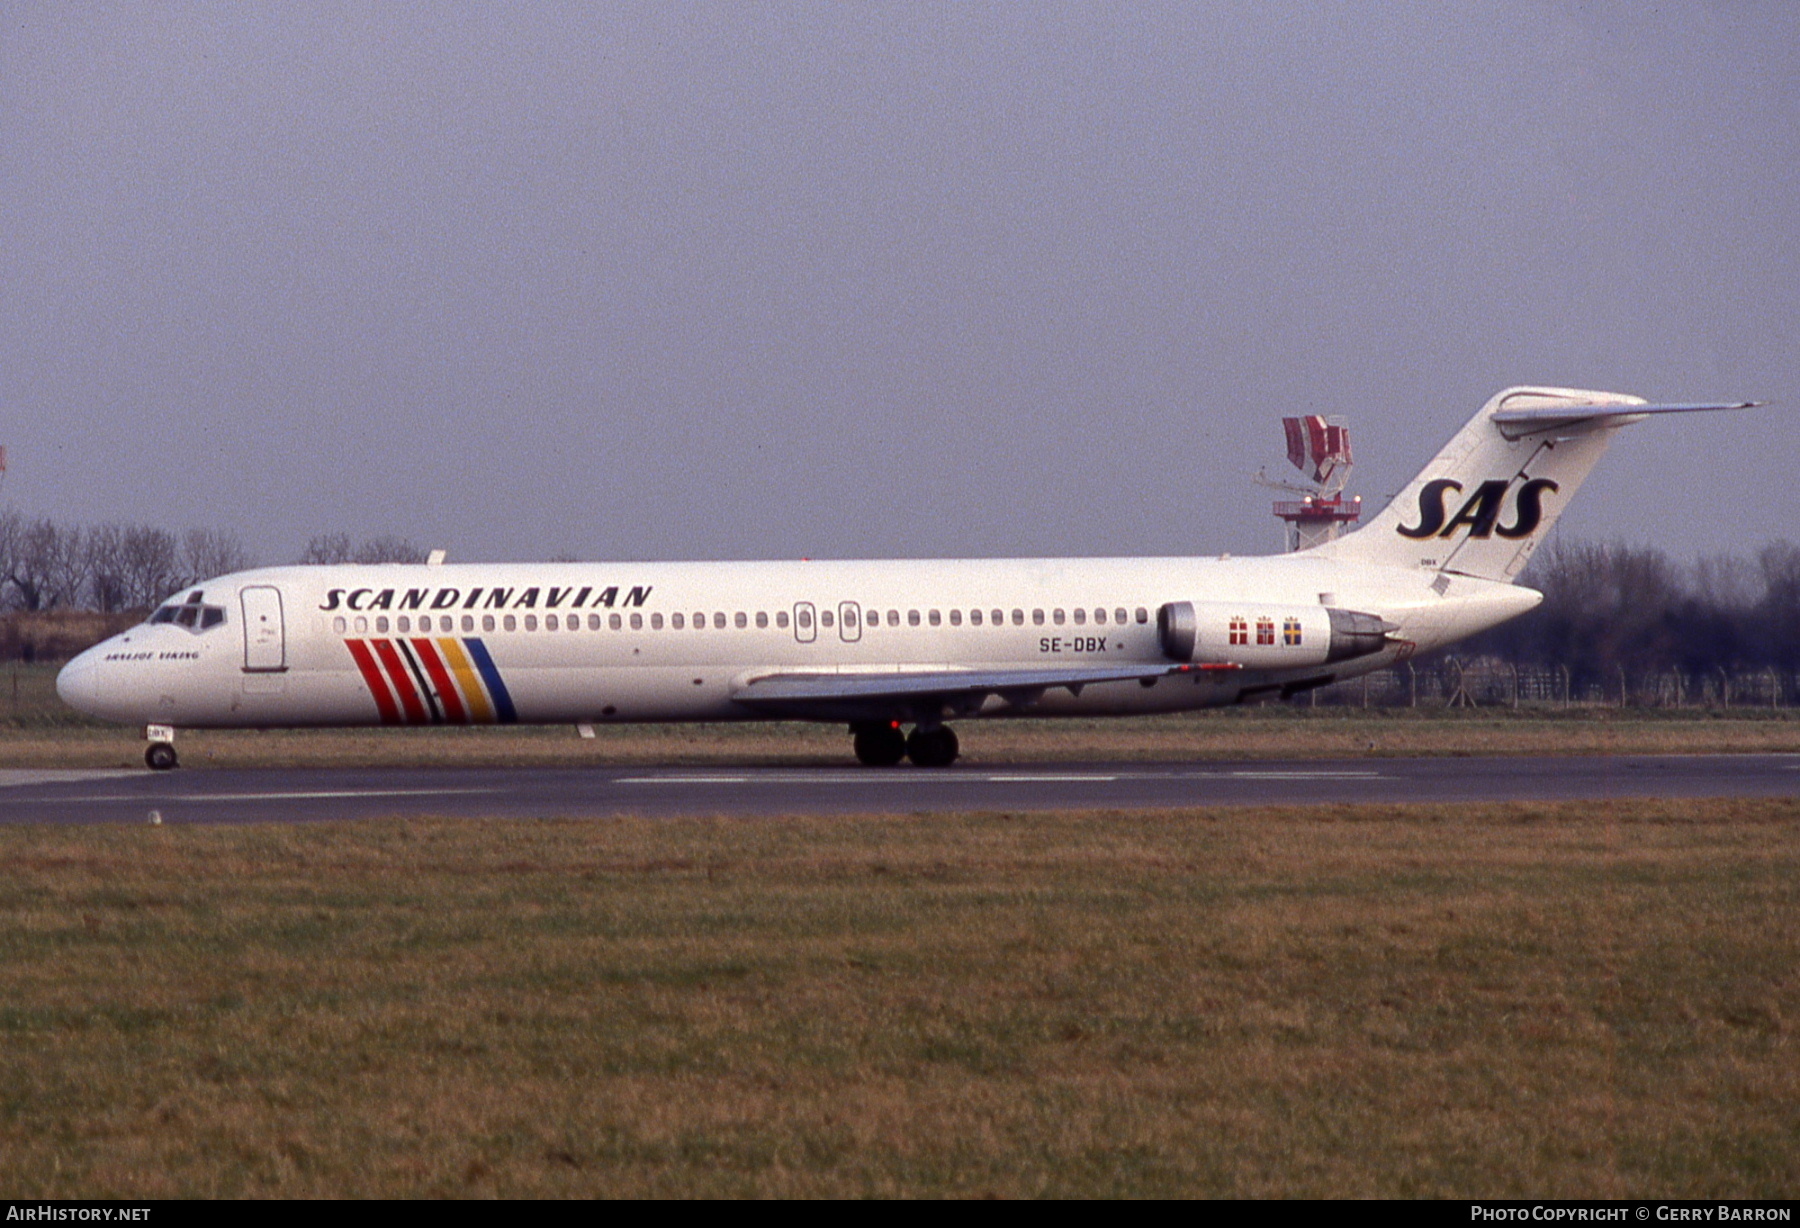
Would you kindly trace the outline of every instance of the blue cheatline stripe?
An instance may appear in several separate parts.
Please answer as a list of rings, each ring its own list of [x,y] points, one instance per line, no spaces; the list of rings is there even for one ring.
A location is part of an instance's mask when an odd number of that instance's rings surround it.
[[[477,638],[468,638],[463,641],[493,700],[499,723],[517,723],[517,715],[509,693],[483,641]]]

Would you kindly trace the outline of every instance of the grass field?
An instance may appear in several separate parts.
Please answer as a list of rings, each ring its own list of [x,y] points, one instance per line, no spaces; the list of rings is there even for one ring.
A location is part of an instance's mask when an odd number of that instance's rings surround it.
[[[1800,752],[1800,710],[1735,708],[1730,710],[1613,708],[1471,710],[1323,708],[1279,704],[1173,716],[1111,720],[964,721],[956,724],[966,761],[974,764],[1099,759],[1129,761],[1327,756]],[[187,767],[466,766],[572,765],[613,763],[843,764],[851,761],[849,738],[842,726],[787,723],[601,727],[593,740],[578,739],[568,727],[180,732],[178,746]],[[94,723],[61,705],[54,695],[55,666],[0,666],[0,768],[127,767],[142,765],[142,729]]]
[[[12,1197],[248,1195],[1112,1195],[1789,1196],[1800,1182],[1800,802],[1573,805],[771,820],[452,822],[418,818],[352,825],[0,829],[0,1184]]]

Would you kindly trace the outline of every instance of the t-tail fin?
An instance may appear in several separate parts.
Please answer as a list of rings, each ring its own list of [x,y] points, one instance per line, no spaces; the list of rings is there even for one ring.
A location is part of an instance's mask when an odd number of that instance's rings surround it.
[[[1620,428],[1653,414],[1747,408],[1755,402],[1650,405],[1641,398],[1619,393],[1521,385],[1496,394],[1388,506],[1360,529],[1315,549],[1321,555],[1346,561],[1412,567],[1503,581],[1514,580]]]

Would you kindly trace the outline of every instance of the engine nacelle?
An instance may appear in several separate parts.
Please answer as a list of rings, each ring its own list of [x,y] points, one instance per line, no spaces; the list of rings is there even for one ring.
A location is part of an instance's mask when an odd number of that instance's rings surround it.
[[[1314,605],[1283,605],[1243,602],[1170,602],[1159,608],[1157,619],[1159,642],[1164,654],[1176,661],[1228,664],[1261,669],[1315,666],[1381,652],[1391,627],[1377,615]]]

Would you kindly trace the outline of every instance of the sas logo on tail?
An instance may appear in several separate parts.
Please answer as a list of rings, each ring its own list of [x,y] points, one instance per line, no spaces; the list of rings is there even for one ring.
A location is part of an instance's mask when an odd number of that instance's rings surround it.
[[[1543,517],[1542,499],[1544,492],[1557,492],[1559,486],[1548,478],[1531,479],[1519,487],[1515,502],[1515,521],[1511,524],[1499,524],[1503,503],[1511,482],[1497,478],[1482,482],[1454,515],[1446,519],[1446,494],[1451,491],[1462,493],[1462,483],[1447,479],[1431,480],[1419,493],[1419,523],[1411,527],[1403,525],[1396,531],[1409,538],[1449,537],[1458,529],[1466,526],[1470,538],[1487,539],[1497,532],[1500,537],[1510,539],[1526,538],[1537,529]]]

